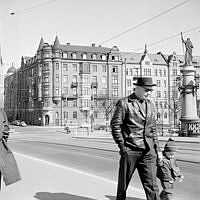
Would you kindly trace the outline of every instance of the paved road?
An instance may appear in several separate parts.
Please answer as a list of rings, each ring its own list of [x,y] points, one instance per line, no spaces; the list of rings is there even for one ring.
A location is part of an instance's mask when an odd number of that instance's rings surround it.
[[[43,129],[35,129],[33,133],[30,129],[19,129],[16,133],[11,136],[10,144],[13,150],[25,154],[55,163],[92,174],[101,177],[103,177],[112,181],[117,181],[117,175],[118,161],[119,157],[116,149],[112,141],[113,140],[102,138],[73,138],[61,132],[58,132],[52,129],[47,131]],[[175,192],[178,200],[182,199],[193,200],[200,199],[198,186],[200,182],[199,175],[200,173],[199,164],[193,162],[192,164],[188,162],[180,162],[179,164],[185,176],[185,182],[176,185]],[[131,185],[141,190],[141,185],[136,174],[134,177],[134,181],[132,181]],[[193,146],[197,147],[196,153],[198,153],[198,143],[193,143],[192,146],[188,144],[184,146],[184,151],[188,151]],[[195,153],[190,152],[190,158]]]

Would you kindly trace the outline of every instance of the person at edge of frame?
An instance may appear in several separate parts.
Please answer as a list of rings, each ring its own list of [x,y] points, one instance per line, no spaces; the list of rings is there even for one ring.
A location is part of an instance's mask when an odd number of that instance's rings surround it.
[[[9,148],[7,142],[9,135],[10,127],[9,129],[8,123],[7,116],[4,110],[2,109],[0,109],[0,191],[1,189],[1,180],[3,175],[3,180],[6,186],[15,183],[20,180],[21,180],[20,171],[19,173],[18,167],[16,161],[12,152]]]
[[[152,102],[147,98],[153,90],[153,86],[157,86],[153,82],[151,77],[138,77],[136,83],[133,84],[137,86],[136,87],[133,93],[129,96],[122,99],[117,102],[115,110],[113,116],[111,120],[111,124],[112,135],[114,140],[118,145],[120,151],[121,159],[120,157],[119,168],[118,180],[117,193],[116,200],[126,200],[126,192],[131,179],[134,172],[137,167],[140,178],[142,184],[146,195],[147,200],[159,200],[159,189],[157,184],[156,171],[156,167],[157,159],[162,160],[162,153],[159,146],[158,139],[156,131],[156,114],[154,106]]]

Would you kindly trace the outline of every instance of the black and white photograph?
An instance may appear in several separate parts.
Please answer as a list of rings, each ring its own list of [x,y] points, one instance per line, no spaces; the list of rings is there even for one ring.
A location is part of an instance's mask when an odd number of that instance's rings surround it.
[[[0,0],[0,200],[200,200],[200,0]]]

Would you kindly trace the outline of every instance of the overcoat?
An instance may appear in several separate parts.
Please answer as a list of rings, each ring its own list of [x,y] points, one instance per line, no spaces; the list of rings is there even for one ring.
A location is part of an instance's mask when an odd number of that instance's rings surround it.
[[[119,146],[123,146],[122,145],[126,146],[130,144],[136,148],[141,148],[141,149],[145,148],[144,141],[144,137],[150,149],[155,149],[156,152],[160,151],[160,149],[158,143],[158,139],[156,131],[155,113],[155,109],[154,106],[150,100],[146,99],[146,111],[147,113],[146,114],[137,102],[139,101],[134,93],[131,94],[131,95],[118,101],[112,120],[111,119],[112,134],[115,141]]]
[[[0,170],[3,177],[3,181],[4,181],[6,186],[21,180],[20,172],[19,171],[16,161],[12,152],[9,148],[7,142],[7,138],[9,133],[9,129],[7,117],[5,112],[1,109],[0,110]]]

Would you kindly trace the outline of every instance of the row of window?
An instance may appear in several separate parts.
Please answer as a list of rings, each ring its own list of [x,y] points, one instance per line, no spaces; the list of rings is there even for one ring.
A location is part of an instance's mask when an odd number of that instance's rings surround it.
[[[71,59],[87,59],[98,60],[96,59],[101,60],[106,60],[107,58],[108,57],[104,54],[99,55],[95,54],[89,54],[85,53],[79,54],[74,52],[70,53],[64,52],[62,53],[62,57],[68,59],[66,58]],[[110,59],[114,61],[119,61],[119,56],[113,55],[112,56],[111,54]],[[45,58],[51,57],[51,54],[50,53],[46,53],[45,52],[44,57],[47,57]],[[59,53],[55,53],[55,56],[60,57],[60,54]]]
[[[63,115],[64,119],[71,119],[70,115],[69,117],[69,112],[65,111],[64,110]],[[78,117],[78,112],[77,111],[73,111],[72,113],[72,117],[73,119],[77,119]],[[94,118],[98,118],[98,113],[99,112],[95,111],[93,113]],[[57,110],[56,114],[56,118],[59,119],[59,113]]]

